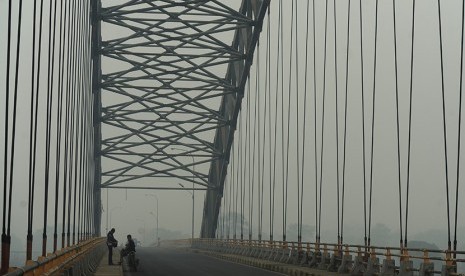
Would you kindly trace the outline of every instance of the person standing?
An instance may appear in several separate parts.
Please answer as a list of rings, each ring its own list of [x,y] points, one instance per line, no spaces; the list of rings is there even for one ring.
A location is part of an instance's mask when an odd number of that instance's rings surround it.
[[[113,251],[113,247],[116,247],[117,245],[117,241],[114,237],[115,229],[113,228],[108,232],[107,237],[107,246],[109,250],[108,259],[108,265],[113,265],[112,257]]]

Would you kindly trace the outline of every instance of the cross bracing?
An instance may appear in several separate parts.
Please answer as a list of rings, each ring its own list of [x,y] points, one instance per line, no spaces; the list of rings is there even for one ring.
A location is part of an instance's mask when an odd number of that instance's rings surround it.
[[[269,1],[258,0],[227,4],[217,1],[102,1],[97,17],[102,39],[97,43],[98,55],[93,58],[101,67],[98,85],[100,99],[96,99],[97,110],[100,109],[100,120],[97,125],[96,143],[100,145],[96,170],[101,166],[101,176],[97,178],[102,187],[121,188],[176,188],[183,183],[192,183],[196,189],[208,189],[204,214],[210,219],[216,220],[234,132],[244,88],[263,20]],[[207,224],[216,228],[216,221]]]

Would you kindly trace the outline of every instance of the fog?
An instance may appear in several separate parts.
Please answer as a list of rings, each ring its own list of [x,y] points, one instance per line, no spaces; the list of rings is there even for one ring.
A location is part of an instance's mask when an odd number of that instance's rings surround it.
[[[325,0],[315,0],[315,49],[313,42],[313,22],[310,16],[308,44],[306,41],[307,19],[307,1],[283,1],[283,18],[282,61],[278,53],[279,9],[280,1],[272,0],[270,11],[270,57],[267,64],[267,21],[266,17],[243,101],[229,166],[217,233],[217,237],[240,236],[240,223],[234,228],[234,218],[243,211],[245,239],[252,228],[252,238],[259,238],[260,203],[263,199],[262,238],[268,240],[270,232],[270,218],[274,219],[274,239],[282,239],[283,229],[287,229],[287,240],[296,239],[300,194],[298,190],[303,180],[302,223],[305,227],[302,236],[307,241],[314,241],[316,220],[315,184],[322,178],[321,202],[321,240],[336,243],[338,219],[337,180],[339,175],[340,194],[345,182],[344,241],[348,243],[364,243],[364,190],[362,113],[365,119],[365,144],[367,199],[369,191],[373,103],[373,92],[376,92],[374,124],[371,239],[373,244],[397,246],[399,241],[399,203],[396,122],[396,86],[394,53],[392,1],[380,0],[378,13],[377,64],[374,71],[376,1],[329,1],[325,58]],[[426,241],[444,249],[447,245],[447,212],[445,184],[446,176],[442,109],[441,68],[437,0],[416,0],[412,108],[408,240]],[[130,189],[131,185],[149,187],[164,186],[180,188],[178,183],[191,188],[189,169],[177,172],[185,178],[147,178],[111,188],[102,189],[102,234],[114,226],[116,239],[122,241],[129,232],[145,245],[153,243],[157,234],[156,222],[158,213],[158,235],[160,239],[191,238],[192,199],[190,191],[140,190]],[[451,231],[453,237],[457,177],[463,179],[463,161],[457,169],[459,114],[462,0],[441,1],[446,132]],[[402,189],[402,222],[405,227],[409,122],[412,21],[412,0],[396,2],[401,181]],[[13,234],[12,250],[21,251],[25,248],[27,217],[27,168],[29,137],[30,74],[20,74],[17,139],[17,150],[14,169]],[[31,40],[32,0],[24,0],[22,39],[21,72],[29,72],[31,60]],[[7,30],[7,1],[0,0],[0,76],[6,77]],[[38,160],[45,156],[45,99],[40,98]],[[194,236],[199,237],[205,191],[195,191]],[[359,13],[360,2],[363,14],[364,111],[362,107],[362,85]],[[37,198],[44,198],[44,163],[37,162]],[[5,138],[5,92],[3,84],[0,96],[0,124],[2,144]],[[462,237],[465,229],[462,211],[465,206],[459,189],[457,236]],[[343,164],[346,79],[347,60],[347,124],[345,174],[343,179]],[[123,31],[103,25],[102,34],[105,39],[124,35]],[[283,228],[283,183],[288,183],[286,224]],[[124,66],[104,60],[103,69],[123,70]],[[291,3],[297,4],[296,25],[291,29]],[[270,211],[270,192],[276,182],[274,213]],[[196,171],[207,175],[210,167],[207,163],[196,166]],[[350,2],[350,39],[347,45],[347,10]],[[242,206],[236,194],[241,186],[246,191]],[[35,214],[43,213],[43,200],[36,200]],[[118,166],[108,160],[101,163],[106,171]],[[325,118],[322,126],[323,91],[325,91]],[[104,105],[115,103],[121,99],[104,98]],[[177,160],[191,165],[190,156],[183,156]],[[40,233],[42,223],[38,218],[33,228]],[[229,32],[222,37],[228,45],[233,38]],[[35,234],[34,246],[39,249],[40,234]],[[322,128],[324,132],[323,162],[321,167]],[[103,135],[118,134],[117,130],[105,129]],[[227,1],[228,5],[238,8],[240,1]],[[210,108],[216,109],[220,101],[212,99]],[[213,133],[203,133],[203,139],[213,139]],[[254,186],[254,196],[248,193],[251,182]],[[336,32],[334,22],[334,6],[336,2]],[[459,239],[459,249],[463,251],[464,241]],[[14,15],[12,29],[16,30],[17,23]],[[46,83],[42,81],[41,91],[46,91]],[[17,14],[17,5],[13,5],[13,15]],[[336,128],[336,90],[338,123]],[[254,111],[261,116],[258,124]],[[263,193],[257,193],[263,182]],[[316,114],[313,107],[316,94]],[[0,155],[6,154],[2,145]],[[52,153],[51,165],[56,162]],[[271,79],[266,76],[268,66]],[[3,165],[0,175],[4,179]],[[308,12],[312,16],[312,4]],[[164,153],[175,155],[174,151]]]

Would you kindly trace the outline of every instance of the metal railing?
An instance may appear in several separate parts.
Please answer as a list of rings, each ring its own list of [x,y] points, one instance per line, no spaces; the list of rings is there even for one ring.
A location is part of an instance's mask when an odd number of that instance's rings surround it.
[[[95,271],[102,256],[106,248],[105,238],[96,238],[84,241],[77,244],[49,254],[45,257],[41,255],[36,261],[28,260],[25,266],[18,268],[11,267],[6,275],[10,276],[23,275],[77,275],[88,274],[85,272],[90,272]]]
[[[369,275],[406,275],[413,272],[417,275],[465,275],[458,272],[458,264],[465,265],[465,251],[439,250],[429,249],[370,246],[343,244],[281,241],[225,239],[197,239],[192,242],[192,248],[214,251],[224,254],[230,254],[251,257],[289,264],[293,264],[330,271],[342,273],[360,274],[369,272]]]

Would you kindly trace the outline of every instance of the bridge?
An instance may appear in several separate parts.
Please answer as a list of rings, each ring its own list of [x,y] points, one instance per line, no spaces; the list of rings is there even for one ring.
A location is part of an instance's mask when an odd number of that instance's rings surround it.
[[[144,259],[159,253],[160,258],[170,259],[154,248],[168,240],[189,238],[185,245],[192,252],[215,257],[218,267],[222,259],[279,271],[284,264],[322,275],[464,275],[465,223],[463,217],[462,108],[465,9],[463,1],[427,0],[306,0],[156,0],[6,0],[0,1],[0,96],[2,139],[2,222],[1,275],[92,273],[106,250],[104,237],[110,228],[116,228],[120,242],[131,232],[144,248]]]

